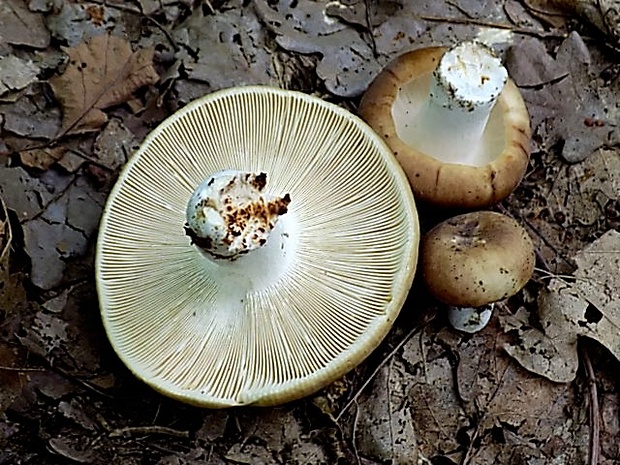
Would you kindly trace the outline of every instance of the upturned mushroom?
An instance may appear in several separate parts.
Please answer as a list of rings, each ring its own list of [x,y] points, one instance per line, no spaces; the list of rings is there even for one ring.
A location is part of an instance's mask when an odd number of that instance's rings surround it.
[[[97,284],[103,322],[113,348],[130,370],[153,388],[169,396],[198,406],[272,405],[302,397],[320,389],[361,362],[383,339],[400,311],[415,274],[419,233],[415,203],[405,175],[386,144],[360,119],[341,108],[305,94],[267,87],[240,87],[217,92],[189,104],[157,127],[128,162],[110,196],[101,222],[96,261]]]
[[[529,159],[530,129],[528,112],[518,89],[510,79],[500,61],[487,46],[474,42],[467,42],[448,49],[443,47],[427,48],[413,51],[396,58],[378,75],[362,98],[358,112],[386,141],[405,170],[417,198],[442,207],[477,209],[485,208],[502,200],[514,190],[524,175]]]
[[[456,216],[437,225],[424,237],[421,248],[420,266],[423,278],[430,292],[439,300],[448,305],[448,319],[454,328],[466,332],[475,332],[481,330],[488,322],[491,316],[494,303],[509,298],[522,289],[532,276],[535,262],[535,255],[532,241],[523,227],[513,219],[499,213],[488,211],[479,211]]]

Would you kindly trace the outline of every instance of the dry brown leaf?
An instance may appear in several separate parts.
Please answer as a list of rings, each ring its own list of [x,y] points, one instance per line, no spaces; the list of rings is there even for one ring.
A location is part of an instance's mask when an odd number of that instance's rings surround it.
[[[61,131],[57,136],[93,131],[101,127],[107,120],[107,116],[102,110],[125,102],[131,98],[134,91],[143,86],[153,84],[158,81],[159,76],[153,66],[154,49],[150,48],[133,52],[129,43],[121,38],[109,35],[102,35],[93,38],[73,48],[64,49],[71,59],[64,74],[50,78],[50,83],[56,96],[63,107],[64,115]]]
[[[61,159],[67,151],[67,147],[59,146],[58,147],[27,150],[25,150],[19,153],[20,159],[23,165],[43,170],[47,169],[53,164]]]
[[[518,341],[505,346],[505,350],[526,369],[557,382],[570,382],[575,378],[578,366],[577,347],[578,336],[585,336],[596,340],[606,347],[616,358],[620,359],[620,281],[616,278],[620,264],[620,233],[611,229],[600,238],[586,247],[574,257],[579,269],[575,273],[575,283],[568,283],[560,279],[553,279],[539,297],[539,317],[543,331],[527,326],[526,319],[518,315],[504,318],[503,324],[506,331],[517,331]]]

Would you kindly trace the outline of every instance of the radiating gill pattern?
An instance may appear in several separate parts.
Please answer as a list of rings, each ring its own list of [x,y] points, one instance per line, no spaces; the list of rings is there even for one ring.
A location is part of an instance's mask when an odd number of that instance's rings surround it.
[[[106,208],[98,249],[97,265],[102,316],[113,346],[132,371],[160,391],[204,405],[224,406],[273,399],[287,400],[317,389],[315,380],[330,381],[350,369],[381,341],[397,314],[414,273],[417,243],[417,219],[406,181],[380,140],[358,120],[332,105],[292,93],[255,89],[255,93],[239,92],[226,93],[188,105],[178,117],[167,120],[151,134],[123,172]],[[290,264],[283,275],[245,281],[228,294],[211,274],[215,268],[190,244],[182,229],[186,204],[195,186],[207,176],[225,168],[267,173],[267,192],[291,195],[289,221],[294,221]]]

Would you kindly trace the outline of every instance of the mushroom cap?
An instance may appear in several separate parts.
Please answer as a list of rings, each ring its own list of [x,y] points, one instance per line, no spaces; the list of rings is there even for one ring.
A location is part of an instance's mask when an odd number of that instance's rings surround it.
[[[415,274],[420,233],[414,200],[404,172],[384,142],[363,121],[340,107],[301,93],[266,87],[240,87],[217,92],[192,102],[159,125],[127,163],[109,197],[101,223],[96,256],[97,285],[103,322],[115,352],[136,376],[165,395],[199,406],[272,405],[308,395],[339,377],[362,361],[381,342],[399,313]],[[207,259],[183,232],[187,204],[195,187],[211,174],[227,169],[267,174],[266,193],[291,196],[287,213],[280,218],[265,246],[234,261]]]
[[[530,124],[527,109],[519,91],[513,81],[509,79],[499,96],[488,122],[484,145],[490,149],[487,163],[480,166],[445,163],[414,148],[399,138],[395,119],[404,119],[410,111],[406,105],[396,104],[409,99],[420,105],[428,93],[432,74],[443,55],[448,49],[443,46],[416,50],[400,56],[393,61],[377,76],[364,95],[359,106],[359,114],[387,143],[404,169],[417,199],[443,207],[475,209],[485,208],[499,202],[511,193],[521,181],[528,164],[530,149]],[[404,96],[398,97],[402,91]]]
[[[438,299],[449,305],[460,306],[478,307],[510,297],[519,291],[531,278],[535,262],[535,255],[532,241],[523,227],[513,219],[499,213],[487,211],[479,211],[456,216],[437,225],[424,237],[421,248],[420,266],[426,284],[431,293]]]

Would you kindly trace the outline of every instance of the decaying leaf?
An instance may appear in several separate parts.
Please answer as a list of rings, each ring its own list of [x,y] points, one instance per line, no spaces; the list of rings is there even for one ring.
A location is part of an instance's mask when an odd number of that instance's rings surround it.
[[[71,47],[77,46],[82,42],[92,37],[111,32],[119,36],[128,34],[124,26],[124,22],[119,10],[102,4],[96,5],[92,2],[60,2],[56,14],[46,16],[46,24],[53,37]]]
[[[208,92],[238,85],[263,84],[275,84],[275,75],[272,62],[273,58],[269,52],[267,31],[262,28],[253,7],[243,7],[241,1],[229,2],[231,8],[216,15],[206,14],[199,8],[173,31],[175,40],[184,46],[177,54],[190,81],[206,84]],[[186,92],[179,92],[181,98],[185,100]],[[197,90],[198,94],[204,93],[204,90]]]
[[[15,91],[23,89],[31,83],[36,81],[37,75],[39,71],[38,67],[29,61],[23,60],[13,55],[4,57],[0,57],[0,96],[10,91]]]
[[[354,29],[346,27],[345,24],[332,17],[328,17],[326,13],[327,2],[315,2],[307,0],[280,2],[276,5],[261,0],[254,2],[257,12],[264,24],[276,34],[278,44],[285,49],[305,54],[320,53],[322,58],[316,70],[318,76],[324,80],[329,91],[335,94],[348,97],[358,95],[366,89],[372,78],[382,67],[374,58],[372,49]]]
[[[42,49],[48,47],[50,40],[50,35],[45,26],[43,16],[39,14],[31,12],[23,0],[2,0],[0,3],[0,44],[6,42],[17,45],[23,45]]]
[[[23,151],[19,153],[20,159],[23,165],[43,170],[47,169],[53,164],[61,159],[67,151],[67,148],[62,146],[58,146],[56,147],[50,147]]]
[[[413,412],[416,408],[411,399],[408,392],[411,379],[402,364],[392,358],[389,363],[382,367],[373,383],[373,387],[368,396],[359,403],[356,426],[358,450],[361,455],[381,463],[416,464],[418,460],[416,436],[413,423]]]
[[[330,463],[319,441],[313,441],[308,432],[304,430],[304,425],[293,406],[286,406],[280,409],[268,409],[259,411],[252,415],[240,411],[237,417],[237,423],[240,428],[240,433],[245,440],[236,442],[225,453],[226,463],[253,464],[286,463],[296,463],[311,464]]]
[[[575,260],[579,267],[575,274],[575,281],[571,283],[558,279],[553,279],[539,297],[539,315],[542,331],[527,325],[525,318],[518,314],[514,318],[507,317],[504,321],[504,330],[517,330],[518,341],[505,346],[506,351],[527,369],[556,382],[569,382],[575,378],[578,364],[577,351],[577,340],[579,336],[585,336],[596,340],[606,347],[620,361],[620,281],[616,278],[620,267],[620,232],[611,230],[576,255]]]
[[[584,464],[587,456],[587,444],[585,407],[578,403],[576,393],[562,384],[551,383],[542,378],[531,375],[503,354],[500,347],[497,328],[486,328],[483,332],[458,346],[459,359],[457,377],[459,394],[463,401],[465,413],[470,422],[458,432],[466,449],[464,463],[483,465],[516,463],[521,464]]]
[[[102,132],[98,135],[93,148],[93,152],[96,156],[99,162],[111,170],[116,170],[126,162],[128,157],[135,149],[137,144],[133,133],[128,129],[118,120],[113,117],[108,123]]]
[[[543,43],[532,38],[520,42],[510,49],[507,58],[507,66],[512,77],[520,88],[527,103],[532,121],[532,127],[536,136],[533,141],[543,140],[545,150],[550,150],[552,146],[560,146],[562,157],[569,163],[581,162],[601,147],[610,147],[620,143],[620,129],[616,123],[620,118],[620,107],[616,106],[618,84],[614,81],[607,85],[601,85],[599,79],[602,72],[593,60],[588,47],[577,33],[573,31],[559,47],[554,58],[548,53]]]
[[[614,43],[616,47],[620,47],[620,3],[616,0],[553,0],[549,3],[559,8],[585,18],[602,32]]]
[[[133,52],[129,43],[123,39],[109,35],[100,35],[73,48],[65,49],[71,60],[64,74],[50,78],[50,83],[56,96],[62,105],[64,114],[62,128],[58,136],[97,130],[108,120],[103,110],[122,103],[131,98],[133,92],[142,86],[154,84],[160,78],[153,66],[154,50],[150,48]]]
[[[486,328],[472,337],[444,329],[438,331],[430,326],[421,333],[419,338],[412,338],[403,348],[402,358],[406,363],[408,378],[401,389],[406,389],[412,407],[413,425],[416,431],[420,456],[428,458],[425,463],[463,463],[486,465],[514,463],[525,464],[582,464],[587,454],[587,441],[581,440],[587,427],[583,408],[575,403],[576,393],[560,384],[551,383],[524,370],[502,351],[498,321],[495,317]]]

